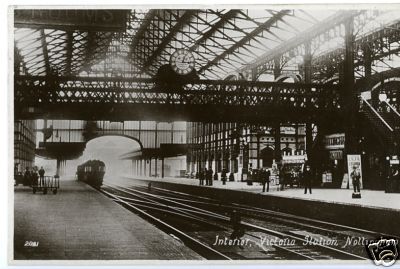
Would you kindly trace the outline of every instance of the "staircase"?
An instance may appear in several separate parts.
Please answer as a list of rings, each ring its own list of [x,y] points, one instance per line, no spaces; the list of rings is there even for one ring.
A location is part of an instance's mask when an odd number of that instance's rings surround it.
[[[376,132],[378,137],[383,143],[390,153],[395,154],[396,150],[399,140],[398,133],[399,135],[400,121],[400,115],[391,105],[387,103],[388,108],[383,111],[377,111],[366,99],[362,98],[363,105],[362,110],[363,115],[368,119],[368,121],[373,129],[369,130],[372,132]]]

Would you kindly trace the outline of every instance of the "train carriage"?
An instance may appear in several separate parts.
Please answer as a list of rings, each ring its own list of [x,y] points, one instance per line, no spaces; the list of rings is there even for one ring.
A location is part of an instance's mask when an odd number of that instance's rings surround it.
[[[101,187],[103,180],[103,179],[105,172],[105,166],[104,162],[97,160],[90,160],[82,164],[77,167],[77,178],[78,180],[86,183],[96,188],[97,188]]]

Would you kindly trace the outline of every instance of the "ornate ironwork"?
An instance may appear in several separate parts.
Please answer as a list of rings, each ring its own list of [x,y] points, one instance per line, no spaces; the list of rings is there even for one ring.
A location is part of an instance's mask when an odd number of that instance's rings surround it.
[[[44,77],[16,76],[15,93],[15,105],[17,117],[38,117],[44,114],[60,117],[68,115],[75,119],[85,119],[92,117],[103,119],[145,119],[146,115],[161,114],[157,116],[162,118],[162,112],[171,112],[168,116],[177,117],[186,120],[194,120],[217,121],[223,118],[241,122],[256,121],[273,117],[295,121],[308,116],[339,112],[340,104],[339,85],[333,85],[328,86],[313,84],[260,82],[232,81],[217,81],[199,80],[194,83],[175,87],[163,88],[157,87],[154,81],[149,79],[130,79],[90,78],[64,77],[51,82]],[[138,114],[133,115],[129,113],[114,114],[118,111],[130,111]],[[34,113],[29,113],[29,109],[34,109]]]

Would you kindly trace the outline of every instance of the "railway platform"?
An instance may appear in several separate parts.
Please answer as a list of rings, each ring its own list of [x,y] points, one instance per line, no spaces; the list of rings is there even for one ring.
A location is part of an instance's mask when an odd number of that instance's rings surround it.
[[[14,259],[16,263],[23,260],[151,260],[155,259],[170,260],[195,260],[203,258],[188,248],[181,242],[160,230],[145,220],[129,211],[89,186],[75,180],[62,180],[60,184],[60,190],[56,195],[50,194],[33,194],[31,188],[19,186],[15,188],[14,195]]]
[[[386,193],[383,191],[365,190],[361,190],[362,195],[362,199],[352,199],[352,190],[348,189],[332,189],[314,188],[312,194],[304,194],[304,188],[288,188],[280,191],[277,185],[270,185],[270,192],[262,192],[262,187],[258,182],[249,187],[245,182],[228,182],[224,185],[219,181],[213,181],[213,186],[199,186],[199,181],[196,179],[180,178],[153,178],[133,176],[124,176],[126,180],[134,180],[143,184],[147,184],[152,181],[152,186],[204,196],[217,199],[226,202],[251,205],[277,211],[339,224],[380,232],[391,235],[399,235],[399,231],[394,229],[394,225],[400,218],[400,194],[394,193]]]

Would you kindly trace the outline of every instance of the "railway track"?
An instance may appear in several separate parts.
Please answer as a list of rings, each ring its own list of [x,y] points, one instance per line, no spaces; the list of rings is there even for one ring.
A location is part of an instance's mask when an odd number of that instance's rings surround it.
[[[344,236],[349,232],[372,236],[373,232],[366,231],[349,227],[299,218],[295,216],[254,207],[235,204],[226,204],[214,199],[163,189],[129,183],[126,187],[105,182],[101,191],[106,195],[134,212],[139,214],[178,239],[207,259],[222,260],[246,259],[300,260],[327,260],[331,259],[352,260],[366,260],[367,255],[363,246],[363,252],[359,251],[351,252],[336,245],[340,243],[339,237]],[[245,231],[241,239],[232,237],[235,231],[229,215],[233,210],[237,211],[242,217],[240,225]],[[326,240],[321,244],[321,238]]]

